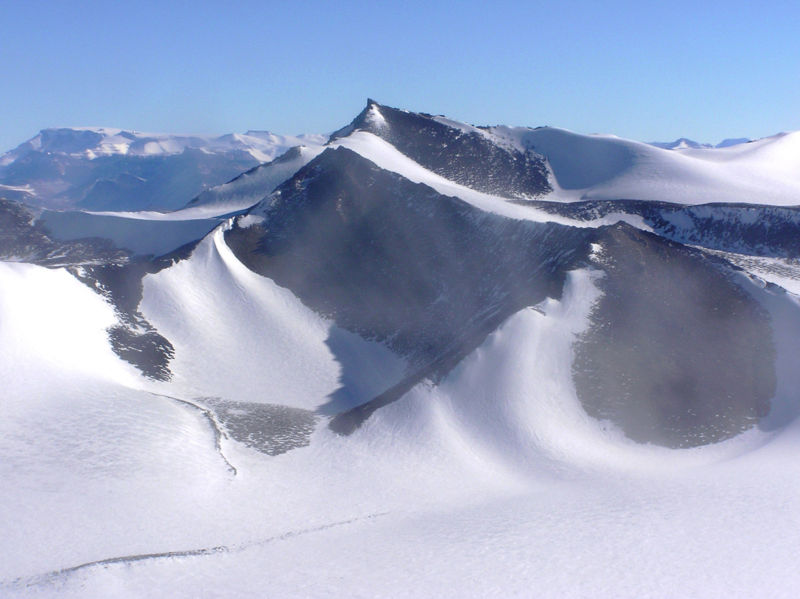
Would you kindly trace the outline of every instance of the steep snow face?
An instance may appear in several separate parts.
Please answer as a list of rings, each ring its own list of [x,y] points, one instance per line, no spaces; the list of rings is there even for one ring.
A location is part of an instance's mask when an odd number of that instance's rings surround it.
[[[763,204],[782,206],[800,205],[800,132],[779,135],[752,142],[720,148],[678,148],[669,150],[611,136],[577,134],[565,130],[547,127],[536,129],[497,127],[491,129],[492,133],[507,140],[522,149],[527,148],[546,157],[554,175],[556,190],[547,199],[570,201],[578,200],[627,199],[658,201],[685,204],[700,204],[713,202]]]
[[[405,371],[405,362],[381,344],[365,341],[357,335],[340,329],[305,306],[289,291],[247,269],[227,247],[221,227],[202,242],[188,259],[160,272],[145,277],[141,312],[175,346],[175,357],[170,366],[174,381],[164,387],[184,397],[213,396],[229,400],[274,404],[312,410],[336,400],[343,409],[362,403],[397,382]]]
[[[220,184],[261,163],[270,161],[297,145],[317,146],[324,142],[323,136],[280,136],[265,132],[255,132],[209,137],[151,134],[103,128],[46,130],[0,158],[0,183],[15,197],[36,206],[61,209],[76,207],[93,210],[172,210],[182,207],[205,188]]]
[[[642,471],[657,467],[669,470],[731,457],[761,446],[770,437],[755,429],[728,443],[710,444],[703,448],[676,452],[657,445],[634,442],[610,419],[596,419],[588,415],[573,382],[571,367],[576,358],[575,340],[587,333],[592,325],[592,312],[604,293],[599,286],[607,275],[597,269],[580,269],[569,273],[561,299],[549,298],[538,305],[517,312],[494,331],[436,386],[419,385],[397,402],[378,411],[353,435],[356,439],[391,434],[396,437],[411,436],[418,430],[450,441],[500,468],[538,477],[552,475],[566,466],[594,470],[616,469]],[[781,380],[786,384],[796,380],[798,376],[781,368]],[[793,331],[800,323],[799,312],[791,321]],[[767,300],[783,305],[780,297]],[[789,358],[797,352],[790,351],[785,357]],[[792,419],[784,418],[782,427]]]

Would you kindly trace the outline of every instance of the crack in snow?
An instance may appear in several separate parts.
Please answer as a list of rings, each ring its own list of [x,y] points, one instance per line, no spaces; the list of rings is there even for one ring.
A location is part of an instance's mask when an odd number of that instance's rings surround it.
[[[129,565],[141,561],[180,558],[200,557],[223,553],[241,552],[256,547],[305,535],[351,524],[361,521],[372,520],[389,514],[389,512],[377,512],[362,516],[334,522],[315,527],[290,531],[264,539],[228,546],[223,545],[189,550],[127,555],[92,561],[74,566],[52,571],[38,575],[17,578],[9,582],[0,582],[0,589],[22,588],[35,586],[50,585],[65,581],[72,575],[83,570],[98,567],[106,567],[118,564]]]

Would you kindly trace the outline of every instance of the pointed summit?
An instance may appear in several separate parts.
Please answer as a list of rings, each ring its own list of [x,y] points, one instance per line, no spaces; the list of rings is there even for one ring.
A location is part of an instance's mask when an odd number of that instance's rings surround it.
[[[547,168],[542,156],[513,147],[484,131],[471,126],[428,114],[411,112],[379,104],[368,98],[367,105],[350,124],[332,134],[329,143],[348,136],[360,130],[380,138],[426,169],[459,184],[481,192],[512,199],[528,199],[546,194],[552,189],[547,178]]]

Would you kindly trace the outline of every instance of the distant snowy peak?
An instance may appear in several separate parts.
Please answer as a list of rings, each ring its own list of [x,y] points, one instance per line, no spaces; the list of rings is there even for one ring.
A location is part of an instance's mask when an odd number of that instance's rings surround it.
[[[751,142],[752,140],[748,138],[726,138],[720,142],[714,147],[719,148],[723,148],[742,144]]]
[[[680,138],[670,142],[650,142],[651,145],[664,149],[691,149],[714,148],[724,148],[752,141],[747,138],[727,138],[716,145],[706,143],[702,143],[686,138]]]
[[[269,163],[291,148],[303,145],[309,148],[319,147],[327,140],[323,135],[285,136],[263,131],[209,137],[147,133],[108,128],[62,128],[43,130],[35,137],[0,157],[0,196],[19,200],[35,206],[59,210],[74,209],[101,211],[169,211],[181,208],[206,189],[219,185],[260,164]]]
[[[212,153],[240,150],[250,153],[257,161],[268,162],[290,147],[303,144],[318,145],[324,142],[324,135],[283,136],[264,131],[249,131],[244,134],[228,134],[216,137],[142,132],[102,127],[44,129],[38,135],[5,154],[0,161],[0,165],[4,166],[33,151],[49,154],[57,154],[92,159],[102,156],[124,155],[129,156],[158,156],[179,154],[190,148]]]
[[[704,148],[711,148],[711,144],[697,142],[687,138],[679,138],[670,142],[650,142],[651,145],[664,149],[682,149],[691,148],[695,149]]]

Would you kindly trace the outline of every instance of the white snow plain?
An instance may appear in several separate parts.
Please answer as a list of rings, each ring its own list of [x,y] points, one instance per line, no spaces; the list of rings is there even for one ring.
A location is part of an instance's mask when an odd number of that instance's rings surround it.
[[[213,426],[191,402],[200,394],[305,407],[320,405],[337,382],[337,364],[324,344],[331,327],[286,291],[248,271],[233,257],[219,229],[201,244],[190,259],[145,279],[143,313],[176,344],[175,379],[171,384],[146,382],[110,351],[104,329],[115,321],[112,307],[66,272],[22,264],[0,264],[0,371],[4,386],[0,441],[0,593],[5,597],[486,597],[712,597],[794,597],[800,578],[793,561],[800,542],[797,505],[800,498],[800,428],[796,420],[798,305],[795,297],[775,290],[766,306],[783,325],[778,334],[780,399],[775,419],[730,441],[685,451],[638,445],[583,413],[570,381],[571,345],[598,294],[593,270],[572,271],[563,297],[513,315],[435,388],[423,382],[398,401],[380,410],[349,438],[329,432],[322,417],[309,445],[272,458],[227,438],[216,448]],[[398,363],[385,351],[388,385]],[[353,339],[354,352],[368,342]]]

